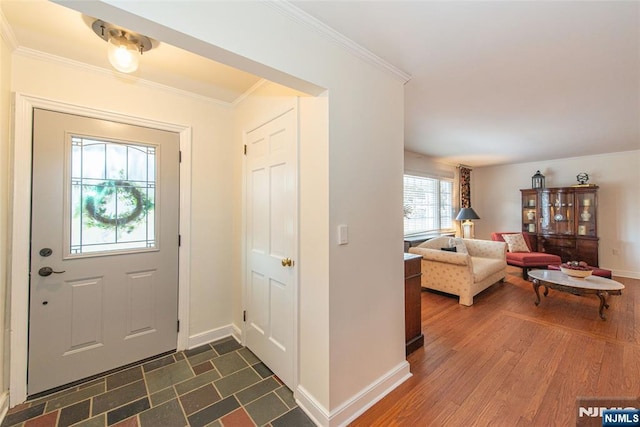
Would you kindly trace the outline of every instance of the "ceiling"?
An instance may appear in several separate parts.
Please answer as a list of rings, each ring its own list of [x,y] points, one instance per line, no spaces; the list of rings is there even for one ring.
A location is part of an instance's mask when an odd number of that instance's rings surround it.
[[[295,5],[412,76],[405,89],[405,149],[434,156],[448,163],[474,166],[535,161],[640,149],[640,1],[601,1],[388,1],[293,1]]]
[[[290,1],[296,6],[412,77],[405,86],[405,148],[453,164],[463,164],[476,167],[500,164],[527,162],[640,149],[640,1],[412,1],[392,0],[370,1],[323,1]],[[90,31],[91,18],[44,0],[2,0],[2,10],[22,50],[44,52],[106,69],[110,68],[106,58],[106,43]],[[260,78],[162,43],[156,43],[157,47],[143,55],[138,77],[232,104],[258,82]]]
[[[116,72],[107,61],[107,43],[95,34],[91,28],[94,18],[86,16],[60,5],[44,0],[3,0],[0,4],[4,15],[10,26],[21,49],[43,52]],[[139,70],[132,74],[138,78],[157,83],[228,103],[232,103],[259,81],[259,77],[191,53],[167,44],[153,40],[153,49],[142,55]]]

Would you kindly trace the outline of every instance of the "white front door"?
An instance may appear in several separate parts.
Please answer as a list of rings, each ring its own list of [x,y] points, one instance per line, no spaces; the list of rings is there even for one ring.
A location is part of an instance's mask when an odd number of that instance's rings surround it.
[[[289,388],[294,389],[294,304],[296,280],[297,196],[296,160],[297,138],[297,110],[293,109],[246,134],[247,174],[246,178],[247,198],[247,250],[246,295],[246,344]]]
[[[28,395],[34,394],[177,348],[179,155],[179,137],[176,133],[37,109],[34,112],[30,284]]]

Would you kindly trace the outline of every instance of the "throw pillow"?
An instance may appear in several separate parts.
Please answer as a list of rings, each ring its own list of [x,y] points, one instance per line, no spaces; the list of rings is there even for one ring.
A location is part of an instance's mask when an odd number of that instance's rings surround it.
[[[466,254],[468,253],[466,246],[463,239],[461,238],[453,238],[449,239],[449,245],[450,247],[454,247],[456,248],[456,252]]]
[[[526,243],[522,234],[503,234],[502,236],[504,240],[508,245],[509,252],[530,252],[530,251]]]
[[[457,248],[455,246],[453,247],[444,247],[440,249],[443,251],[457,252]]]

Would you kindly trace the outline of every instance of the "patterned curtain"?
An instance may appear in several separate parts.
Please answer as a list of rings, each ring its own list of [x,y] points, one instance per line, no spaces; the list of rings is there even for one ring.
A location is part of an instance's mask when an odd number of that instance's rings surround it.
[[[471,202],[470,198],[471,194],[471,169],[467,167],[463,166],[459,166],[460,176],[459,180],[460,184],[460,208],[467,208],[471,207]]]

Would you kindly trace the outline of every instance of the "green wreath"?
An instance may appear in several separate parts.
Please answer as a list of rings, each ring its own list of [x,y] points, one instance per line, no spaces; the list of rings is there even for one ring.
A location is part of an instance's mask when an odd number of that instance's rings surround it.
[[[144,217],[153,206],[153,204],[138,188],[127,181],[121,180],[112,180],[96,186],[96,194],[87,196],[84,204],[85,212],[95,224],[106,228],[117,227],[123,227],[128,228],[130,232],[134,224]],[[113,197],[121,197],[127,202],[135,208],[125,215],[119,215],[114,217],[106,215],[106,205],[110,198]]]

